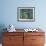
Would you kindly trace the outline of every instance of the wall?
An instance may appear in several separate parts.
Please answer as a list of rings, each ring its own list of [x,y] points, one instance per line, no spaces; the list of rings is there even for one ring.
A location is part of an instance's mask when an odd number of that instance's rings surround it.
[[[45,7],[46,1],[42,0],[43,1],[39,0],[1,0],[1,9],[0,22],[0,26],[2,24],[6,26],[10,24],[12,24],[17,28],[30,28],[28,27],[32,28],[31,27],[33,28],[40,27],[44,29],[46,28],[46,20],[45,22],[46,18],[46,5]],[[17,7],[35,7],[35,22],[18,22],[17,19]]]
[[[7,25],[12,24],[17,28],[23,28],[21,29],[26,28],[30,28],[28,27],[32,28],[36,28],[38,27],[42,28],[46,33],[46,0],[0,0],[0,32],[2,28],[3,26],[3,28],[9,26]],[[35,22],[18,22],[17,19],[17,7],[35,7]]]

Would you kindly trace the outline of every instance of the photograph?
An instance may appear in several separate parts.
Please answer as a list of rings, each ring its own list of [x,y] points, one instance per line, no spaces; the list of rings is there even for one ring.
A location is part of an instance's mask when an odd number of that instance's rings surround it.
[[[18,21],[22,21],[29,22],[27,21],[31,22],[35,21],[35,7],[18,7],[17,10],[17,19]]]

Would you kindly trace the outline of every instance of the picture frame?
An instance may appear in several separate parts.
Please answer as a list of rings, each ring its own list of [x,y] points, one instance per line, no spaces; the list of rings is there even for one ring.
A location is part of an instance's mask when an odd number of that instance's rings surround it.
[[[35,7],[18,7],[17,10],[17,21],[26,22],[34,22],[35,20]]]

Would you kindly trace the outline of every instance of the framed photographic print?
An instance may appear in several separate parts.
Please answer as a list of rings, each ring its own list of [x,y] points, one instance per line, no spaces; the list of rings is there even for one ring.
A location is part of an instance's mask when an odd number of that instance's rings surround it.
[[[35,20],[35,7],[18,7],[17,10],[17,19],[18,21],[27,22],[34,22]]]

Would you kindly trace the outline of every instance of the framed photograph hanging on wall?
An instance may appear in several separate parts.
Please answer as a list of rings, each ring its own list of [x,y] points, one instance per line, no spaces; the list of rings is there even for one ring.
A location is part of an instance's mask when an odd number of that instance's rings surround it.
[[[34,22],[35,20],[35,7],[18,7],[17,10],[17,19],[18,21],[27,22]]]

